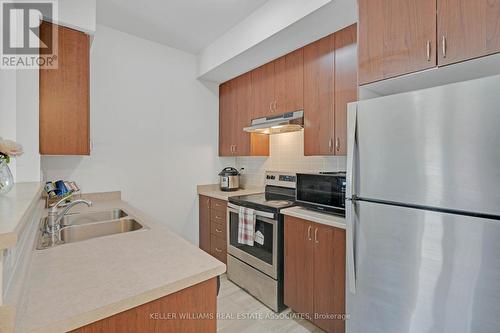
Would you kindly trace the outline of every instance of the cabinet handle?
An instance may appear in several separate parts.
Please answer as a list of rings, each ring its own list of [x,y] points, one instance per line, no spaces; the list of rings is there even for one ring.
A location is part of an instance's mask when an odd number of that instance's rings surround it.
[[[220,253],[223,251],[221,249],[217,248],[215,248],[216,253],[217,252]]]
[[[221,230],[217,228],[214,230],[218,233],[222,233],[222,230]]]
[[[237,146],[235,145],[233,145],[233,152],[235,153],[237,150]]]
[[[222,218],[220,216],[216,215],[215,218],[221,220]]]
[[[273,107],[275,113],[277,110],[277,101],[274,101],[274,109]]]
[[[319,243],[318,236],[318,228],[315,228],[314,237],[314,239],[315,243]]]
[[[312,239],[311,234],[312,226],[309,226],[308,229],[308,240],[311,241]]]
[[[446,58],[447,54],[447,41],[445,36],[442,36],[442,48],[443,58]]]
[[[338,136],[336,139],[336,150],[339,151],[340,151],[340,139]]]
[[[272,108],[273,102],[270,102],[269,105],[269,110],[272,114],[273,110]]]
[[[328,144],[329,146],[329,151],[332,152],[333,150],[333,141],[330,137]]]
[[[431,41],[427,41],[427,61],[431,61]]]
[[[210,199],[205,200],[207,201],[207,208],[211,207],[210,206]]]

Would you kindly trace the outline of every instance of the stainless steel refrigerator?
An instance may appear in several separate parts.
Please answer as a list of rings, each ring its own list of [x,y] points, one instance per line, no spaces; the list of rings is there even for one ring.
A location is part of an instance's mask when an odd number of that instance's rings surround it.
[[[346,206],[347,234],[347,278],[346,303],[348,316],[347,333],[500,333],[500,76],[482,79],[353,103],[348,106],[348,142]]]

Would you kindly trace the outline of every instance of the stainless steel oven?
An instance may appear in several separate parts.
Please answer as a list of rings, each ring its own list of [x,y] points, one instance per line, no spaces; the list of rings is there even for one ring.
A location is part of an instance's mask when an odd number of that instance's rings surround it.
[[[255,211],[256,216],[255,231],[259,231],[264,235],[262,244],[255,242],[253,246],[246,245],[238,243],[239,206],[229,203],[227,212],[229,225],[227,229],[228,237],[228,252],[229,254],[275,279],[278,279],[278,264],[277,260],[278,256],[278,234],[277,225],[278,221],[274,213],[259,211]]]
[[[265,181],[266,185],[264,193],[230,197],[228,201],[227,218],[227,275],[230,280],[252,295],[274,311],[279,312],[286,308],[283,301],[284,281],[283,256],[284,218],[280,210],[295,205],[295,173],[290,173],[267,171]],[[255,215],[254,242],[252,246],[238,243],[238,237],[240,208],[253,209]]]

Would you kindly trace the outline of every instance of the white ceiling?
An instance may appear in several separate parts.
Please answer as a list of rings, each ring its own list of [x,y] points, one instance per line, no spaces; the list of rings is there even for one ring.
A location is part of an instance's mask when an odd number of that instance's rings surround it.
[[[192,53],[197,53],[263,4],[268,0],[97,0],[97,19],[98,23],[150,40]]]

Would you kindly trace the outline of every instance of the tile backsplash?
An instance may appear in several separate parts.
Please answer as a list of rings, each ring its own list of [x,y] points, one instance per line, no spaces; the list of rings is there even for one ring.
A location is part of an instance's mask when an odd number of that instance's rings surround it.
[[[248,186],[263,186],[265,171],[269,170],[274,171],[301,172],[338,171],[346,171],[346,156],[304,156],[304,132],[302,131],[279,134],[270,136],[270,157],[240,157],[236,158],[236,168],[244,168],[240,181],[243,187]]]

